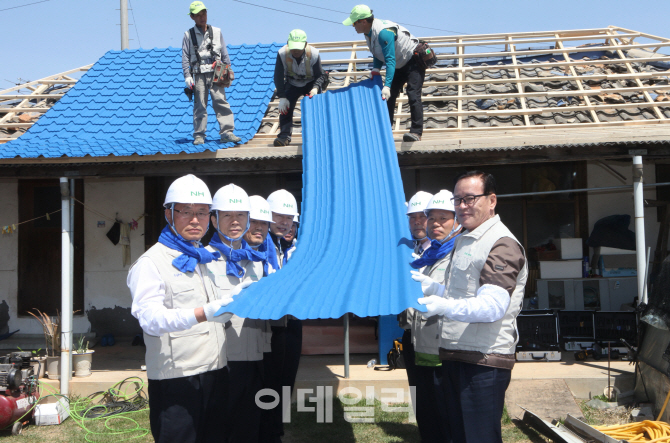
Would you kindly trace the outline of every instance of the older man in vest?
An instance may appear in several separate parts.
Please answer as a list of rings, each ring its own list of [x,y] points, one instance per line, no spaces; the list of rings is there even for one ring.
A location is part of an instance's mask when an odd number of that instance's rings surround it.
[[[307,37],[305,32],[299,29],[294,29],[289,35],[287,43],[279,50],[275,64],[274,81],[279,101],[279,117],[280,133],[274,142],[274,146],[287,146],[291,140],[294,110],[299,97],[304,95],[310,98],[326,89],[328,81],[328,73],[323,71],[318,50],[307,43]]]
[[[448,407],[444,418],[451,441],[472,443],[485,442],[501,442],[501,420],[504,404],[505,392],[509,384],[515,360],[514,353],[518,338],[516,331],[516,318],[521,309],[528,272],[524,249],[494,211],[497,201],[495,179],[491,174],[479,171],[471,171],[456,178],[453,200],[457,218],[465,230],[456,240],[445,284],[440,283],[428,276],[414,272],[413,278],[421,283],[424,297],[418,301],[426,307],[425,318],[438,317],[440,333],[439,344],[439,356],[441,360],[442,388]]]
[[[220,143],[238,143],[242,140],[233,133],[234,127],[234,117],[226,98],[224,86],[213,82],[215,62],[221,62],[225,65],[230,66],[230,60],[220,28],[214,27],[207,23],[207,9],[201,1],[196,1],[190,4],[189,13],[190,17],[196,23],[194,27],[185,32],[182,44],[182,69],[187,88],[193,90],[194,100],[193,114],[194,138],[193,144],[197,145],[205,143],[207,124],[207,107],[208,95],[211,96],[213,106],[220,128]]]
[[[165,201],[165,217],[168,224],[161,233],[157,243],[139,258],[130,268],[127,283],[132,296],[131,312],[138,320],[144,332],[150,413],[151,431],[156,442],[219,442],[227,427],[221,416],[228,390],[228,375],[224,326],[233,314],[213,315],[232,300],[230,296],[217,291],[207,271],[206,264],[218,259],[221,254],[204,249],[199,241],[208,230],[211,196],[206,184],[193,175],[187,175],[174,181],[168,190]]]
[[[232,443],[236,442],[253,443],[258,442],[261,414],[261,410],[256,404],[256,394],[263,388],[263,359],[267,330],[267,321],[256,319],[243,318],[233,315],[229,322],[225,324],[227,358],[228,362],[230,386],[226,402],[225,415],[229,421],[227,442]],[[219,253],[221,257],[207,265],[210,276],[221,297],[226,297],[238,288],[244,288],[263,277],[263,261],[265,255],[254,249],[243,239],[249,228],[251,207],[250,200],[243,188],[230,184],[218,189],[213,199],[211,220],[216,229],[208,247],[210,251]]]
[[[411,120],[410,132],[403,135],[403,141],[412,142],[421,140],[423,129],[423,111],[421,95],[426,69],[418,64],[414,56],[414,51],[419,43],[418,39],[402,26],[394,22],[375,18],[371,9],[365,5],[357,5],[352,10],[349,17],[342,23],[346,26],[353,26],[358,34],[364,34],[368,46],[373,56],[373,63],[372,76],[379,75],[381,67],[386,64],[386,77],[382,91],[382,98],[386,100],[392,126],[396,107],[396,100],[404,85],[407,84],[406,92],[410,108]]]

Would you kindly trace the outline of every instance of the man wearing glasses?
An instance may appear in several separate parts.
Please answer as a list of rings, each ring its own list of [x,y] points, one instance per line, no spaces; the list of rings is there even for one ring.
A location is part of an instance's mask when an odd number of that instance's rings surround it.
[[[387,20],[376,19],[368,5],[357,5],[352,10],[349,17],[342,23],[346,26],[353,26],[358,34],[364,34],[368,46],[373,55],[373,63],[372,76],[380,75],[381,66],[386,65],[386,77],[382,91],[382,99],[386,100],[392,126],[396,105],[396,100],[404,85],[407,84],[406,91],[410,108],[411,120],[411,127],[409,133],[404,134],[403,141],[409,142],[420,141],[423,130],[423,110],[421,96],[425,73],[425,69],[419,65],[414,57],[414,51],[419,43],[418,39],[402,26]]]
[[[151,431],[155,442],[219,442],[227,427],[221,424],[221,413],[225,408],[228,386],[228,376],[224,324],[232,317],[230,313],[214,316],[219,309],[232,301],[232,297],[218,292],[208,275],[206,264],[218,259],[221,254],[204,249],[200,241],[207,231],[212,197],[205,183],[193,175],[187,175],[174,181],[168,190],[164,205],[167,224],[159,236],[158,242],[138,259],[130,268],[127,282],[132,298],[131,312],[143,329],[145,342]]]
[[[425,317],[438,316],[440,324],[439,355],[442,362],[442,388],[448,408],[443,417],[452,441],[465,442],[501,442],[501,422],[505,393],[509,384],[515,360],[514,353],[518,338],[516,331],[516,317],[521,309],[528,272],[524,250],[518,241],[495,213],[496,199],[495,178],[490,174],[479,171],[470,171],[456,178],[453,201],[457,218],[465,230],[456,241],[445,284],[441,284],[424,275],[413,274],[414,279],[421,282],[424,297],[418,302],[426,306]]]

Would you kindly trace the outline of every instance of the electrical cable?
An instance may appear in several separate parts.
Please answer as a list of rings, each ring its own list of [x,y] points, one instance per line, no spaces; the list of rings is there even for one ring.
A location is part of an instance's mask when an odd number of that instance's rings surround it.
[[[334,21],[333,21],[305,15],[299,14],[292,12],[284,11],[279,9],[271,8],[266,6],[260,5],[255,4],[239,0],[233,0],[233,1],[257,7],[275,11],[296,16],[299,16],[309,18],[326,22],[338,24],[338,25],[342,23]]]
[[[138,31],[138,28],[136,20],[134,16],[134,10],[130,1],[131,0],[129,0],[129,4],[131,13],[133,18],[133,24],[136,31],[136,35],[138,40],[138,43],[140,48],[142,47],[141,42]]]
[[[47,2],[51,0],[43,0],[41,1],[35,2],[17,6],[12,7],[3,9],[0,9],[0,12],[9,10],[14,9],[15,9],[32,5]]]

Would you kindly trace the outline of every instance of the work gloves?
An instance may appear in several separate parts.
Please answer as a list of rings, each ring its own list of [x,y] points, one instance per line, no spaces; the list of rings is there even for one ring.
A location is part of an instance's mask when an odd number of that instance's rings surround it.
[[[318,94],[318,88],[315,88],[311,89],[308,95],[308,96],[310,99],[317,94]]]
[[[385,100],[389,99],[391,96],[391,92],[389,87],[388,86],[384,86],[382,90],[382,99]]]
[[[190,77],[189,77],[185,79],[185,81],[186,87],[190,89],[194,89],[194,83],[192,78]]]
[[[427,297],[432,295],[436,295],[441,298],[445,290],[445,286],[437,282],[428,276],[421,273],[417,271],[411,271],[412,279],[421,283],[422,293]]]
[[[371,71],[371,77],[377,76],[381,76],[380,69],[376,68],[373,68]]]
[[[285,98],[281,98],[279,102],[279,106],[278,107],[280,114],[285,115],[287,114],[290,107],[290,102]]]
[[[435,316],[443,316],[448,311],[451,300],[443,298],[439,296],[435,295],[429,295],[431,296],[420,298],[418,299],[418,303],[426,306],[426,312],[422,313],[425,318],[429,318]]]
[[[203,310],[207,321],[212,321],[221,323],[225,323],[230,320],[233,314],[231,313],[224,313],[218,316],[215,315],[221,308],[227,305],[233,301],[232,296],[228,296],[221,299],[215,300],[211,302],[204,305]]]

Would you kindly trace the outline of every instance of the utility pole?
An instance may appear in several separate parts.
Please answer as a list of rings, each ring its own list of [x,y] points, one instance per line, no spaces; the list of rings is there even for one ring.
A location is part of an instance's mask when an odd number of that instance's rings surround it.
[[[128,0],[120,0],[120,17],[121,39],[121,50],[126,50],[129,46],[128,23]]]

